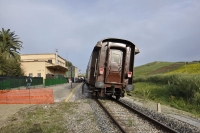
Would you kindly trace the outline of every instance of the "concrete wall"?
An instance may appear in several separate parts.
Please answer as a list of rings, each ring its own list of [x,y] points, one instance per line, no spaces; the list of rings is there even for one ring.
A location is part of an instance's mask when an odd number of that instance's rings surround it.
[[[71,77],[71,75],[72,75],[72,77],[78,77],[79,72],[77,67],[73,67],[73,71],[72,72],[71,71],[66,72],[66,77]],[[70,67],[69,68],[70,69]],[[72,73],[72,74],[71,74]]]
[[[75,77],[78,77],[79,72],[77,67],[75,67]]]
[[[46,78],[46,74],[62,75],[65,76],[66,69],[65,65],[67,61],[58,55],[57,61],[58,59],[57,65],[56,62],[56,54],[54,53],[50,53],[52,54],[24,54],[20,55],[21,57],[21,66],[24,71],[26,76],[29,76],[27,75],[32,74],[32,77],[37,77],[41,75],[44,79]],[[62,66],[62,69],[58,69],[60,68],[53,65],[56,65]],[[53,66],[54,67],[49,67],[49,66]]]
[[[56,54],[54,53],[50,54],[23,54],[19,56],[21,56],[21,60],[24,61],[49,61],[53,63],[51,64],[56,64]],[[66,59],[64,59],[58,55],[58,65],[65,66],[66,61],[64,60]]]
[[[45,62],[21,62],[21,66],[25,73],[25,76],[27,76],[31,73],[32,73],[32,77],[38,77],[38,73],[41,73],[41,77],[43,77],[43,79],[46,75],[46,71],[45,73],[46,69],[45,66]]]

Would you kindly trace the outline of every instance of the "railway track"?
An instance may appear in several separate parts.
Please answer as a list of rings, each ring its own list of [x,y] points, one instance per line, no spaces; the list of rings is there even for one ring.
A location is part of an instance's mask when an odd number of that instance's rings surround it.
[[[96,100],[94,102],[99,104],[101,107],[101,109],[97,111],[99,112],[100,110],[103,112],[102,109],[105,110],[104,112],[109,112],[107,116],[110,116],[112,120],[115,124],[114,125],[123,132],[142,132],[140,133],[147,132],[154,132],[158,133],[162,132],[189,133],[200,133],[200,129],[187,123],[168,116],[161,113],[158,113],[154,111],[147,108],[145,108],[136,104],[131,100],[128,98],[122,98],[118,101],[117,101],[113,98],[105,100],[96,99],[90,92],[88,86],[82,86],[84,97],[91,98],[93,97]],[[103,113],[100,113],[102,114],[97,116],[99,116],[101,121]],[[103,128],[106,127],[104,126],[109,127],[109,125],[104,124]]]
[[[109,100],[102,100],[96,99],[96,101],[103,109],[123,133],[128,133],[137,132],[141,133],[146,132],[157,132],[161,133],[162,132],[177,133],[181,131],[176,130],[173,128],[164,124],[163,123],[156,120],[139,111],[138,111],[131,107],[123,103],[124,102],[116,101],[115,99]]]

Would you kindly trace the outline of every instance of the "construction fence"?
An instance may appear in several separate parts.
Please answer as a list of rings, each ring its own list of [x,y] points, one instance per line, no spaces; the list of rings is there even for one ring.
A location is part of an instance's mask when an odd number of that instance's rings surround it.
[[[49,104],[54,103],[53,89],[47,89],[41,88],[39,89],[34,89],[18,90],[0,90],[0,104]]]
[[[17,88],[22,86],[26,86],[26,77],[0,77],[0,104],[47,104],[54,103],[53,90],[54,89],[47,89],[43,88],[46,86],[49,86],[61,84],[68,83],[68,79],[64,78],[48,79],[43,80],[43,78],[41,77],[33,77],[32,80],[31,86],[34,86],[34,89],[11,89],[13,88]],[[43,87],[39,87],[35,88],[36,85],[42,85]]]

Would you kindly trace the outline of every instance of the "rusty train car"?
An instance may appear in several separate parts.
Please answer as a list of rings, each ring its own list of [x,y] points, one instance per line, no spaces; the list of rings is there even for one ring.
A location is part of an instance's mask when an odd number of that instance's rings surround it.
[[[139,53],[139,49],[131,42],[127,40],[115,38],[108,38],[100,41],[96,44],[93,50],[87,66],[85,81],[85,85],[89,86],[90,90],[97,96],[103,97],[106,95],[112,96],[115,95],[117,100],[124,96],[125,91],[131,91],[135,88],[133,87],[132,82],[134,62],[135,55]]]

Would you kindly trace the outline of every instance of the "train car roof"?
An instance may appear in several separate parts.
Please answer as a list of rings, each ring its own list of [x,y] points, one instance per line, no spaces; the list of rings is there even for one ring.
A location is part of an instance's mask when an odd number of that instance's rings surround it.
[[[102,47],[98,45],[100,44],[100,45],[104,42],[115,42],[128,44],[136,46],[135,47],[135,54],[141,53],[140,52],[136,45],[130,41],[124,39],[116,38],[106,38],[104,39],[103,39],[98,42],[97,43],[95,47]]]

